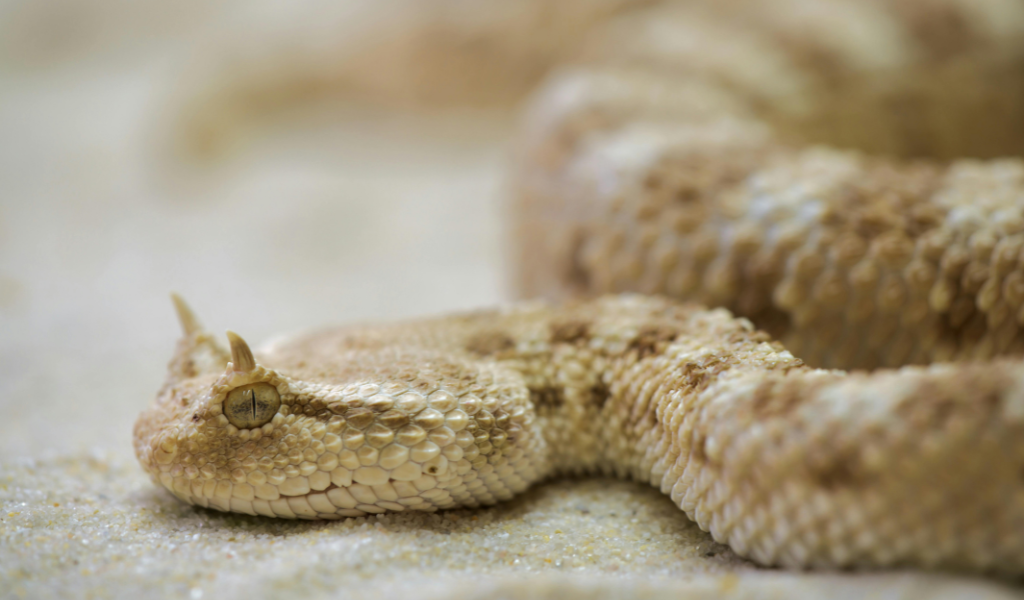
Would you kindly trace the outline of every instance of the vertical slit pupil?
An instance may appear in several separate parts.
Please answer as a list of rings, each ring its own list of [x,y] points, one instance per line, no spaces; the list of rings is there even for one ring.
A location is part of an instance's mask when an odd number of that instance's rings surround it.
[[[251,389],[249,391],[250,396],[250,400],[251,418],[254,422],[256,419],[256,406],[255,391]]]

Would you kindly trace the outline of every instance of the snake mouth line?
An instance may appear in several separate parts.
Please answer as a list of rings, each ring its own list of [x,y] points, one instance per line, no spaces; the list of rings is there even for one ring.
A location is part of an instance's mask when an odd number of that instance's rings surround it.
[[[280,495],[273,499],[250,497],[242,494],[228,496],[224,494],[208,496],[191,493],[187,495],[174,494],[185,501],[194,505],[223,512],[235,512],[258,516],[311,520],[336,520],[347,518],[361,517],[388,512],[400,512],[412,509],[421,512],[432,512],[438,509],[434,506],[423,502],[420,495],[399,496],[398,491],[389,484],[374,486],[355,484],[349,487],[341,487],[332,483],[326,489],[299,495]]]

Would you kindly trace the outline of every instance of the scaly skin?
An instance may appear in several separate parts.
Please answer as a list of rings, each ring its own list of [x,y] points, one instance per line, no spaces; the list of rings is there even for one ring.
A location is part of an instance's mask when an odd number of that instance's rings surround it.
[[[1024,162],[1017,160],[986,164],[896,166],[837,151],[787,149],[735,124],[713,123],[693,126],[673,137],[620,134],[613,143],[636,144],[627,150],[650,158],[642,163],[623,161],[606,146],[580,158],[550,180],[558,182],[546,188],[535,179],[520,188],[518,251],[523,295],[557,297],[631,291],[661,294],[727,308],[756,322],[811,365],[846,368],[874,368],[1024,354]]]
[[[813,9],[788,11],[774,3],[669,4],[622,21],[593,42],[588,63],[554,77],[534,98],[521,131],[516,172],[513,240],[521,296],[557,298],[628,291],[660,294],[731,309],[778,337],[794,354],[814,366],[867,369],[1024,354],[1024,162],[1019,158],[909,161],[808,144],[826,142],[889,154],[941,157],[1024,154],[1024,6],[1019,3],[906,0],[886,3],[830,0]],[[855,31],[874,31],[873,44],[854,43]],[[988,19],[994,14],[1013,35],[1001,37]],[[937,26],[944,18],[958,36]]]
[[[907,369],[876,376],[810,369],[743,318],[658,298],[624,295],[556,308],[536,304],[392,325],[326,330],[274,345],[248,363],[246,346],[234,344],[232,362],[192,320],[154,405],[138,419],[134,434],[137,457],[153,478],[184,501],[220,510],[289,518],[330,519],[391,511],[476,507],[507,499],[539,480],[564,474],[603,473],[649,482],[671,496],[687,515],[721,542],[762,564],[801,567],[906,565],[1024,574],[1024,367],[1017,362]],[[256,382],[270,383],[281,395],[281,407],[266,426],[240,430],[230,425],[221,407],[230,390]]]

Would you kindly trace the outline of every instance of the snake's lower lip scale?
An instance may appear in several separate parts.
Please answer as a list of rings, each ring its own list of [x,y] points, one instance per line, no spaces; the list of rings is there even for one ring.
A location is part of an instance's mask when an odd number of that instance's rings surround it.
[[[372,514],[381,514],[388,511],[403,511],[407,507],[394,501],[378,499],[373,489],[352,491],[333,485],[323,491],[312,491],[306,494],[265,499],[257,498],[243,486],[232,486],[229,493],[233,494],[226,498],[215,495],[183,495],[173,487],[174,483],[171,477],[169,486],[161,477],[161,482],[187,503],[224,512],[237,512],[251,515],[292,519],[331,520],[353,517],[362,517]],[[353,495],[373,496],[371,504],[361,503]],[[193,492],[201,491],[205,483],[200,481],[197,486],[190,486]],[[396,493],[394,500],[399,500]]]

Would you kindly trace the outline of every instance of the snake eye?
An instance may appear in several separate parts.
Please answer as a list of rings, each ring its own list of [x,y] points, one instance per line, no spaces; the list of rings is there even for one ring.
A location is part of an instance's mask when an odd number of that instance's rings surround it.
[[[275,387],[266,383],[255,383],[233,389],[228,395],[224,403],[223,412],[231,424],[240,429],[247,429],[259,427],[270,421],[277,412],[281,404],[280,395]]]

